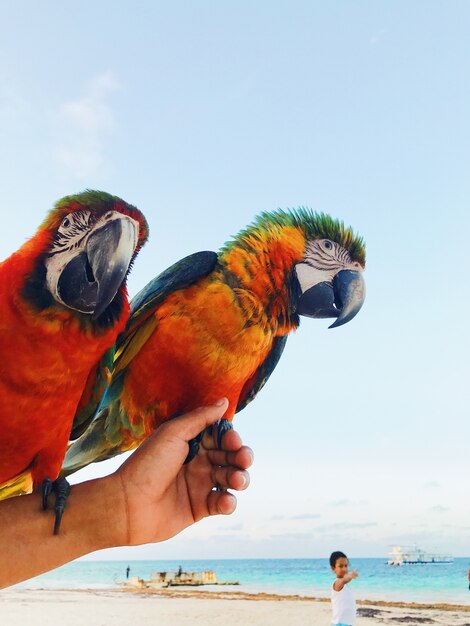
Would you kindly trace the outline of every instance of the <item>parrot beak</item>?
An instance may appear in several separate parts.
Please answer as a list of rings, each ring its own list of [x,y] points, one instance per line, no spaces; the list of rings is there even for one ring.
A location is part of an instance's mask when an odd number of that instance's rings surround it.
[[[136,247],[138,236],[138,227],[132,218],[117,214],[115,218],[111,219],[95,231],[91,233],[86,244],[86,248],[70,261],[64,269],[59,279],[58,290],[62,302],[71,308],[85,313],[92,314],[95,320],[102,314],[112,301],[126,276]]]
[[[346,270],[342,270],[335,276],[334,280],[335,304],[338,308],[340,312],[334,323],[329,326],[329,328],[334,328],[347,323],[354,318],[361,308],[364,302],[366,289],[364,280],[361,272]]]
[[[328,328],[333,328],[347,323],[358,313],[364,303],[365,295],[365,283],[361,272],[349,270],[340,270],[333,279],[333,284],[322,282],[312,287],[303,293],[299,301],[298,314],[315,318],[327,318],[334,317],[338,319]]]

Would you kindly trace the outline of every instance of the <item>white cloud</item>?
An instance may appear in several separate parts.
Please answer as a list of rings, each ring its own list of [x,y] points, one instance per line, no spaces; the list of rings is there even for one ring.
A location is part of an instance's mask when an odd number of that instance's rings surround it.
[[[64,131],[62,143],[56,147],[55,154],[57,160],[79,178],[85,178],[102,170],[105,163],[105,138],[115,130],[116,125],[113,112],[108,102],[110,96],[121,87],[111,72],[107,72],[93,78],[88,85],[85,95],[78,99],[64,103],[60,108],[60,116]]]
[[[353,506],[355,507],[358,506],[362,506],[367,504],[367,500],[360,500],[340,499],[342,500],[330,501],[329,504],[332,507]]]
[[[347,499],[340,499],[342,500],[338,500],[330,502],[330,506],[337,507],[345,506],[346,505],[350,504],[351,501]]]
[[[347,531],[353,529],[364,529],[378,526],[377,522],[338,522],[327,525],[315,527],[315,531],[319,533],[327,533],[341,531]]]
[[[225,526],[218,527],[218,530],[221,531],[225,532],[230,531],[240,531],[244,529],[244,524],[242,523],[236,523],[236,524]]]
[[[450,508],[445,506],[440,505],[436,505],[432,507],[428,510],[440,513],[446,512],[450,510]]]

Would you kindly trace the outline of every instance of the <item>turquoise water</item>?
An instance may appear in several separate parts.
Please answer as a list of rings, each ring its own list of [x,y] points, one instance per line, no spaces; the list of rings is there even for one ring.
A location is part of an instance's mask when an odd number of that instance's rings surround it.
[[[333,576],[326,559],[246,559],[242,560],[135,561],[76,561],[18,586],[25,588],[108,588],[124,580],[127,565],[131,566],[131,575],[147,579],[155,571],[176,571],[180,564],[185,571],[214,570],[220,580],[239,580],[241,584],[235,587],[204,587],[205,590],[234,590],[252,593],[261,592],[315,596],[329,596]],[[397,567],[386,566],[385,559],[351,559],[351,566],[359,570],[360,577],[352,582],[356,597],[361,598],[437,603],[446,602],[470,604],[470,592],[468,588],[467,572],[470,565],[470,558],[459,558],[450,564],[412,565]]]

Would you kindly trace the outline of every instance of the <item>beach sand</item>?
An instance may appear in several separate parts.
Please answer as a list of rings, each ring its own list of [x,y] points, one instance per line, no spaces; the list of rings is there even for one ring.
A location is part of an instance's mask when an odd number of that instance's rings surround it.
[[[178,590],[168,590],[154,592],[121,590],[28,590],[8,589],[0,592],[0,625],[5,626],[146,626],[305,626],[329,626],[331,622],[330,604],[326,601],[287,596]],[[360,603],[358,610],[357,626],[366,626],[374,624],[393,625],[406,624],[410,625],[427,624],[438,626],[470,626],[470,608],[447,605],[441,607],[402,605],[395,603]]]

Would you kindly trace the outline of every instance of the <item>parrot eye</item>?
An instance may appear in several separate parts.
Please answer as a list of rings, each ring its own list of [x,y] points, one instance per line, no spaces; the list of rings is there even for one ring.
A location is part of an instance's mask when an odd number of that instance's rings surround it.
[[[331,250],[333,249],[333,245],[331,241],[327,240],[326,239],[323,243],[323,247],[327,250]]]
[[[61,227],[64,228],[69,228],[71,225],[71,221],[69,217],[67,216],[62,220]]]

